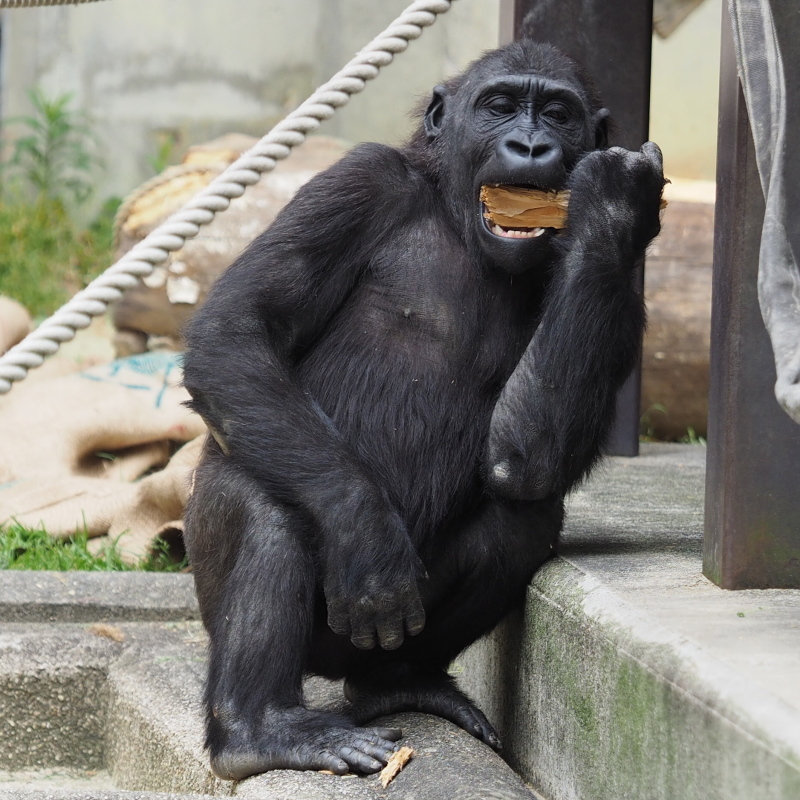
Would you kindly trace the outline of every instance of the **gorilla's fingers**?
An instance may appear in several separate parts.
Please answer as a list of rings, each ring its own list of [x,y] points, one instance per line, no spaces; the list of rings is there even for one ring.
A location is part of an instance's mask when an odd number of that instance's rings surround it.
[[[647,156],[650,161],[659,169],[659,171],[663,170],[663,157],[662,152],[658,145],[653,142],[648,141],[641,146],[640,151],[643,155]]]
[[[377,626],[377,633],[380,646],[385,650],[394,650],[398,648],[402,645],[404,637],[402,618],[398,615],[394,615],[388,619],[380,621]]]
[[[380,738],[391,742],[395,742],[402,738],[403,734],[402,729],[377,727],[372,727],[364,730],[370,732]]]
[[[362,623],[354,623],[351,635],[351,641],[353,645],[360,649],[365,650],[373,649],[376,644],[376,633],[374,625],[365,625]]]
[[[346,605],[342,601],[328,601],[328,624],[332,631],[338,635],[349,636],[351,633],[351,627]]]
[[[417,600],[407,611],[405,615],[405,630],[409,635],[414,636],[420,633],[424,628],[426,620],[425,611],[421,601]]]

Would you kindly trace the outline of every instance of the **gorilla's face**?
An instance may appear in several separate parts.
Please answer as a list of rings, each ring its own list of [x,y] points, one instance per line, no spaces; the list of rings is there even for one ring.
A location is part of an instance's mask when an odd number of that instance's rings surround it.
[[[489,263],[505,272],[516,274],[544,265],[552,258],[556,229],[541,227],[504,227],[489,221],[479,195],[482,186],[511,186],[551,191],[563,189],[571,171],[582,155],[605,144],[606,109],[592,113],[581,90],[568,81],[535,74],[509,74],[489,77],[470,86],[461,87],[454,96],[449,96],[445,87],[437,87],[425,118],[427,135],[446,137],[446,147],[439,152],[448,153],[455,162],[449,179],[451,196],[468,205],[466,219],[468,237],[476,243]]]

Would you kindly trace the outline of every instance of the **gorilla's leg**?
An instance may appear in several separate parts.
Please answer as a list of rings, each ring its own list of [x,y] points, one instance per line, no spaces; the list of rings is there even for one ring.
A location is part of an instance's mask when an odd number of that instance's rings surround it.
[[[379,771],[394,749],[399,731],[356,728],[349,717],[304,708],[301,682],[310,643],[315,587],[313,560],[298,521],[269,502],[256,484],[211,443],[197,472],[192,504],[187,515],[187,542],[194,569],[202,613],[210,635],[209,673],[206,688],[207,740],[213,771],[224,779],[240,779],[275,768],[329,769],[337,773]]]
[[[463,649],[489,631],[516,605],[522,602],[525,590],[536,569],[552,555],[563,520],[563,507],[560,500],[526,503],[486,501],[477,516],[437,538],[440,549],[428,564],[429,580],[423,594],[427,617],[426,627],[418,636],[407,638],[402,647],[395,652],[371,651],[365,661],[347,677],[345,692],[352,705],[352,715],[360,723],[398,711],[417,711],[438,715],[450,720],[495,749],[501,749],[500,740],[482,712],[461,692],[446,671],[448,665]]]

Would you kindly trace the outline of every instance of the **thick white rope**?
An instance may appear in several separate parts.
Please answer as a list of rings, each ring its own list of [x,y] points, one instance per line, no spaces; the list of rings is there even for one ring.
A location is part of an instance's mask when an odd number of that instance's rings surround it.
[[[394,55],[401,52],[443,13],[449,10],[453,0],[419,0],[410,5],[395,21],[364,48],[340,71],[276,126],[250,150],[244,154],[178,211],[152,232],[23,340],[0,358],[0,394],[8,393],[13,382],[23,380],[29,371],[41,365],[46,357],[56,352],[62,343],[73,339],[76,330],[87,327],[93,317],[104,313],[108,305],[169,257],[169,253],[179,249],[219,212],[227,208],[231,199],[242,195],[247,187],[257,182],[262,174],[273,169],[277,161],[286,158],[294,147],[302,143],[308,133],[317,129],[322,121],[329,118],[369,81],[378,75],[380,68],[392,62]]]
[[[98,0],[0,0],[0,9],[7,8],[36,7],[56,5],[69,5],[90,2],[95,2]]]

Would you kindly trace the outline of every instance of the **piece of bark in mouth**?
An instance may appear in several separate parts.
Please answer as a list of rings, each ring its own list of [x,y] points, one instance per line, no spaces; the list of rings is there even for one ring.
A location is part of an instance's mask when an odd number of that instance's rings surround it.
[[[480,199],[487,209],[484,215],[490,222],[506,228],[520,228],[527,229],[540,227],[545,228],[563,229],[566,225],[570,192],[566,190],[558,191],[546,191],[510,186],[485,186],[481,186]],[[660,204],[662,211],[667,205],[667,201],[662,198]]]
[[[481,186],[480,199],[486,208],[485,216],[490,222],[506,228],[535,228],[539,227],[560,229],[566,226],[569,191],[546,191],[510,186]]]

